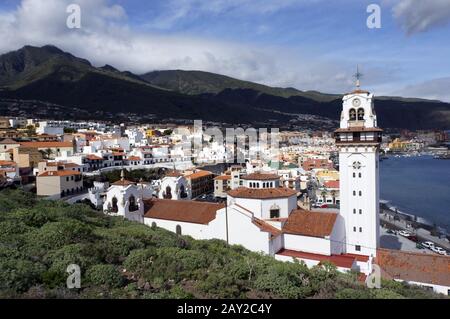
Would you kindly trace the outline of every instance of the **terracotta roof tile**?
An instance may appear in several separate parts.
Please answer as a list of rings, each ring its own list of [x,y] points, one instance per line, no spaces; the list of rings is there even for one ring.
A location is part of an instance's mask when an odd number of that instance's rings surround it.
[[[85,157],[85,158],[89,160],[103,160],[103,158],[93,154],[90,154]]]
[[[68,148],[69,147],[73,147],[73,143],[71,142],[59,142],[49,141],[46,141],[42,142],[21,142],[20,145],[24,147],[37,148],[60,148],[64,147]]]
[[[277,236],[281,234],[282,233],[281,230],[280,230],[264,221],[256,218],[253,218],[252,222],[254,224],[261,229],[261,231],[267,232],[271,234],[273,236]]]
[[[293,257],[303,259],[307,259],[312,260],[319,261],[319,264],[326,261],[330,262],[334,264],[338,267],[346,268],[351,269],[356,259],[350,256],[340,255],[324,255],[312,253],[290,250],[282,249],[276,254],[279,255]]]
[[[219,176],[217,176],[217,177],[213,179],[215,180],[231,180],[231,176],[229,175],[223,175]]]
[[[277,188],[255,189],[243,187],[240,187],[233,190],[228,191],[228,195],[239,198],[260,199],[284,198],[294,196],[298,193],[296,191],[288,188]]]
[[[450,286],[450,256],[442,256],[423,253],[414,253],[402,251],[385,249],[378,249],[375,262],[379,265],[382,270],[382,276],[389,278],[399,279],[407,281],[412,281],[446,286]]]
[[[337,181],[326,181],[324,184],[325,187],[328,188],[332,188],[339,189],[339,180]]]
[[[307,236],[320,237],[325,237],[331,234],[338,215],[337,213],[331,213],[315,212],[303,210],[296,210],[291,213],[287,221],[282,228],[284,233]]]
[[[216,212],[226,206],[221,204],[203,202],[178,200],[154,199],[149,201],[145,201],[145,217],[150,218],[168,220],[200,224],[208,224],[216,218]]]
[[[127,160],[132,161],[140,161],[141,159],[140,157],[136,156],[129,156],[127,159]]]
[[[186,177],[192,180],[193,179],[201,178],[203,177],[212,176],[213,174],[213,173],[209,171],[200,170],[195,172],[194,173],[187,176]]]
[[[37,176],[41,177],[45,177],[58,176],[62,177],[67,176],[76,176],[81,175],[81,173],[77,171],[69,170],[62,170],[58,171],[49,171],[42,173]]]

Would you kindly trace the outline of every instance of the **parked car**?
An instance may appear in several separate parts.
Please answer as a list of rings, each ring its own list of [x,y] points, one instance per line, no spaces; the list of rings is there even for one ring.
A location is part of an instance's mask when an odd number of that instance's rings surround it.
[[[433,246],[434,248],[434,243],[429,241],[425,241],[427,242],[423,242],[421,243],[425,248],[432,249]]]
[[[417,243],[416,246],[417,249],[425,249],[425,247],[421,244]]]
[[[396,231],[391,229],[388,229],[387,232],[389,234],[396,234]]]
[[[417,243],[418,241],[418,240],[417,236],[413,235],[409,236],[408,239],[412,241]]]
[[[407,231],[403,230],[402,230],[397,233],[400,235],[406,237],[410,237],[411,235],[411,233]]]
[[[328,204],[324,204],[319,207],[321,208],[329,208],[329,205]]]
[[[441,255],[446,255],[446,251],[442,248],[438,246],[433,246],[431,249],[432,251],[437,253]]]

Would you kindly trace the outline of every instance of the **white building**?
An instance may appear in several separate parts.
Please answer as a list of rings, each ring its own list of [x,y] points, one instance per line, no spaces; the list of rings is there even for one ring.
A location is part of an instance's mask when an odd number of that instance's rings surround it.
[[[105,201],[104,199],[103,208],[104,212],[116,216],[121,216],[129,220],[143,222],[144,208],[144,200],[151,199],[153,196],[153,190],[150,185],[143,183],[135,183],[124,179],[124,173],[122,170],[122,179],[112,184],[107,191]]]
[[[39,134],[58,135],[63,135],[64,133],[64,126],[61,126],[60,123],[51,121],[41,121],[35,131]]]
[[[374,109],[373,94],[359,89],[344,96],[340,127],[336,132],[336,142],[339,152],[340,184],[340,211],[345,220],[346,238],[346,251],[350,253],[361,254],[369,256],[376,256],[376,250],[379,246],[379,153],[382,129],[377,128],[377,119]]]
[[[176,171],[172,171],[167,174],[163,177],[159,186],[158,194],[158,198],[162,199],[181,200],[187,200],[191,199],[191,191],[187,179],[180,173]]]

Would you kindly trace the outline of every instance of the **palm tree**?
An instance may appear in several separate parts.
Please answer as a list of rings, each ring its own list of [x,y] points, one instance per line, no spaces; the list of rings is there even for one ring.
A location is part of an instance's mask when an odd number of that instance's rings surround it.
[[[333,204],[336,204],[336,192],[337,191],[333,190],[331,191],[331,195],[333,199]]]
[[[323,199],[323,203],[326,203],[326,197],[327,193],[324,189],[321,193],[321,195]]]

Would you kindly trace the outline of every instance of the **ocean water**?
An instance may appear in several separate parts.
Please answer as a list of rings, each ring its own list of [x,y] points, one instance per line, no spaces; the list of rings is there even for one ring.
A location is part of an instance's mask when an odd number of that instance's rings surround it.
[[[383,160],[380,164],[380,198],[389,201],[391,205],[397,207],[399,211],[419,216],[450,231],[450,160],[439,160],[429,156],[407,157],[396,157],[390,156],[389,159]]]

